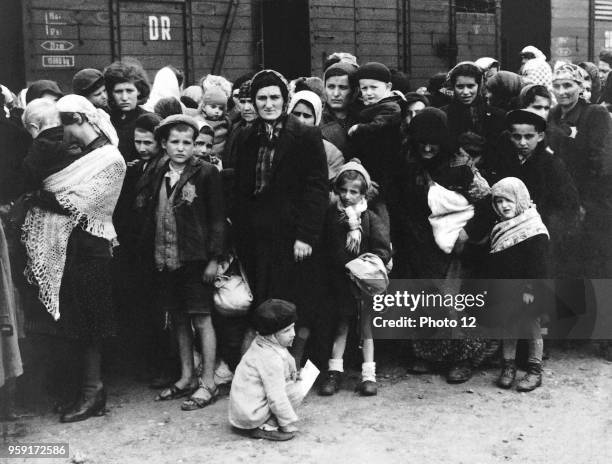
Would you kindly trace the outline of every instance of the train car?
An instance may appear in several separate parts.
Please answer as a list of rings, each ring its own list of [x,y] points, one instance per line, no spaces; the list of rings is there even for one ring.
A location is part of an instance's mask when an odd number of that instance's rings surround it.
[[[0,49],[0,81],[16,90],[37,79],[46,78],[58,81],[63,89],[69,90],[72,74],[85,67],[102,68],[114,60],[127,56],[136,56],[153,78],[155,71],[169,63],[185,71],[187,82],[194,82],[203,75],[210,73],[222,74],[232,79],[248,71],[265,67],[278,69],[289,77],[320,74],[325,57],[336,50],[356,54],[362,62],[378,59],[392,68],[407,72],[418,85],[435,72],[445,70],[459,60],[498,55],[500,47],[500,0],[162,0],[156,1],[122,0],[3,0],[0,39],[5,46]]]
[[[515,70],[520,67],[519,51],[527,44],[535,45],[545,53],[552,64],[558,61],[567,61],[577,63],[584,61],[593,61],[597,64],[597,56],[602,48],[612,48],[612,0],[502,0],[502,63],[507,69]]]

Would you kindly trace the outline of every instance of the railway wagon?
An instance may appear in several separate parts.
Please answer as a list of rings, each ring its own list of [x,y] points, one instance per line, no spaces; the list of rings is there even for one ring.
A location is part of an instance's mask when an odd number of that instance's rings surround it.
[[[362,61],[379,60],[394,68],[409,73],[415,84],[463,59],[473,59],[480,56],[499,56],[501,0],[158,0],[2,0],[3,12],[0,22],[0,81],[15,90],[42,77],[58,81],[63,89],[69,90],[72,74],[85,67],[102,68],[113,60],[127,56],[136,56],[153,77],[155,70],[170,63],[184,71],[189,83],[208,73],[220,73],[232,79],[248,71],[271,66],[291,77],[317,74],[321,71],[325,56],[334,51],[352,52]]]

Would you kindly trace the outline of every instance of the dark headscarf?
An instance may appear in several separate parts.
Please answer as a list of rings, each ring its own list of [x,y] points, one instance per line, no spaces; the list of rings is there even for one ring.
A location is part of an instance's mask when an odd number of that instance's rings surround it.
[[[519,97],[521,90],[525,84],[521,76],[512,72],[502,70],[487,80],[486,85],[487,89],[491,92],[492,96],[490,102],[491,106],[497,107],[506,111],[517,109],[519,105]]]
[[[286,107],[289,100],[288,96],[289,92],[288,87],[288,82],[284,76],[276,71],[269,69],[258,72],[251,81],[251,86],[250,91],[253,102],[255,101],[257,92],[262,88],[273,86],[278,86],[281,92]]]
[[[602,89],[600,80],[598,67],[594,63],[590,62],[582,62],[577,65],[585,70],[589,75],[592,87],[591,90],[591,102],[597,102],[601,94]]]

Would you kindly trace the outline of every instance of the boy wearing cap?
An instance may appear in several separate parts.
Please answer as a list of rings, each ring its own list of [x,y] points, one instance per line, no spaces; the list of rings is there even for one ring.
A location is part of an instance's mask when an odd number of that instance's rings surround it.
[[[76,73],[73,78],[72,83],[73,93],[83,96],[89,100],[95,107],[109,111],[108,106],[108,96],[105,84],[104,75],[99,70],[92,68],[86,68]]]
[[[158,300],[162,311],[168,312],[172,318],[178,341],[181,364],[181,378],[158,395],[157,400],[171,400],[192,394],[182,405],[182,409],[188,411],[201,408],[215,401],[219,393],[213,378],[216,349],[216,338],[211,319],[214,288],[212,284],[217,272],[217,261],[223,252],[224,213],[220,174],[214,166],[194,159],[194,143],[198,133],[198,123],[187,115],[172,115],[163,120],[157,128],[155,134],[167,158],[151,176],[146,188],[142,189],[136,197],[136,207],[144,212],[146,223],[143,229],[142,244],[146,247],[143,252],[152,259],[156,272],[156,286],[159,290]],[[193,327],[202,345],[203,371],[200,378],[196,380],[193,359]]]
[[[372,180],[380,186],[383,200],[400,151],[401,97],[392,93],[391,74],[389,70],[385,65],[375,62],[371,62],[363,65],[356,71],[355,78],[358,82],[364,106],[358,116],[358,124],[351,126],[348,132],[352,149],[348,152],[359,159],[372,177]]]
[[[231,131],[232,125],[230,118],[226,113],[228,97],[220,87],[216,86],[212,86],[204,92],[200,112],[199,119],[211,126],[214,131],[214,136],[212,153],[219,158],[223,154],[226,142]]]
[[[497,173],[499,179],[506,177],[516,177],[522,180],[528,188],[532,199],[536,205],[544,223],[551,233],[551,238],[554,244],[570,224],[575,224],[578,218],[579,210],[579,198],[575,184],[565,164],[547,145],[545,140],[546,122],[542,117],[530,110],[517,110],[509,112],[506,116],[506,125],[511,143],[507,149],[500,151]]]
[[[236,369],[230,392],[229,419],[232,426],[242,430],[249,430],[251,437],[280,441],[292,439],[297,428],[293,425],[298,419],[294,408],[303,400],[296,387],[297,373],[295,361],[287,348],[292,345],[295,334],[294,326],[297,319],[296,307],[293,303],[279,299],[268,299],[255,309],[253,318],[257,335],[244,355]]]

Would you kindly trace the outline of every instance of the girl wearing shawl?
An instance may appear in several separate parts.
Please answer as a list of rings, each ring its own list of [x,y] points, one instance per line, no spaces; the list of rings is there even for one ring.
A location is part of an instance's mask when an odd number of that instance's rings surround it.
[[[260,118],[242,133],[236,143],[239,156],[236,160],[234,194],[231,218],[235,232],[237,251],[245,266],[256,305],[269,298],[283,298],[296,304],[298,317],[294,354],[299,364],[307,337],[301,329],[310,327],[319,319],[314,310],[322,306],[323,295],[319,294],[323,285],[321,264],[318,249],[327,205],[329,200],[328,177],[326,157],[319,128],[302,125],[295,116],[286,114],[288,99],[288,87],[284,77],[273,70],[264,70],[255,75],[251,83],[251,95]]]
[[[498,289],[490,293],[501,304],[496,307],[502,316],[505,335],[503,342],[503,351],[504,365],[497,383],[503,389],[511,388],[516,376],[515,356],[518,338],[528,338],[529,349],[527,373],[517,384],[517,391],[530,391],[540,386],[542,381],[542,365],[543,343],[541,333],[539,316],[543,311],[542,293],[537,279],[546,278],[548,273],[549,237],[548,231],[531,200],[527,187],[520,179],[513,177],[506,177],[492,187],[492,203],[499,220],[491,232],[490,251],[488,262],[488,276],[498,279],[505,279],[494,286]]]
[[[64,138],[69,143],[76,143],[82,148],[79,156],[68,164],[59,164],[57,170],[49,173],[42,182],[42,189],[58,203],[52,210],[39,206],[32,206],[26,215],[22,238],[28,257],[26,272],[29,281],[39,287],[39,298],[47,310],[58,323],[61,331],[65,336],[74,340],[76,350],[84,354],[84,368],[81,391],[77,401],[65,408],[61,417],[61,422],[73,422],[104,414],[106,395],[101,378],[101,341],[115,333],[115,323],[112,312],[110,265],[110,246],[116,235],[112,220],[112,214],[121,190],[126,168],[125,162],[117,148],[117,136],[109,120],[83,96],[70,95],[60,99],[57,104],[64,129]]]
[[[371,195],[373,185],[369,174],[358,160],[351,160],[341,168],[334,182],[334,190],[337,195],[327,212],[324,241],[330,272],[331,290],[334,306],[334,319],[333,324],[336,328],[327,374],[319,388],[319,394],[325,396],[332,395],[338,391],[343,370],[343,360],[351,319],[355,318],[358,312],[358,302],[351,279],[346,275],[345,265],[364,253],[372,253],[379,257],[386,266],[391,257],[388,225],[368,207],[367,195]],[[377,394],[374,355],[374,341],[372,337],[370,320],[364,317],[361,328],[363,361],[362,368],[362,381],[357,389],[362,396],[372,396]]]

